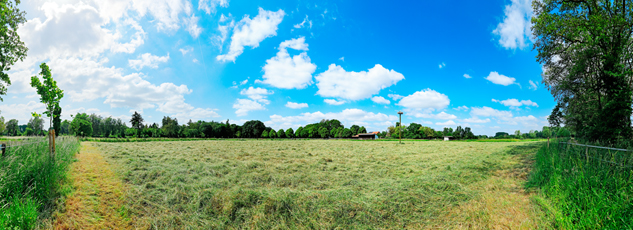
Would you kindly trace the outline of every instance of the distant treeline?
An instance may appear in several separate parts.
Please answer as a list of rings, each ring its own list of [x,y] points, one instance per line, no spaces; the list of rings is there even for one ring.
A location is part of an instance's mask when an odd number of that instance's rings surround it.
[[[228,120],[224,122],[210,121],[200,121],[194,122],[190,120],[182,125],[177,119],[167,116],[163,117],[161,124],[153,123],[145,123],[141,115],[135,112],[130,121],[131,128],[119,118],[103,117],[96,114],[77,113],[72,120],[64,120],[60,125],[56,133],[62,135],[73,135],[85,137],[96,137],[119,138],[129,137],[138,138],[158,137],[179,138],[349,138],[361,133],[368,133],[367,129],[363,126],[353,125],[348,128],[344,127],[338,119],[326,120],[300,127],[295,130],[292,128],[275,130],[270,127],[266,127],[263,122],[256,120],[247,121],[242,125],[230,124]],[[395,125],[388,127],[388,129],[377,134],[381,138],[398,138],[401,134],[403,139],[434,139],[449,136],[455,139],[514,139],[546,138],[550,136],[571,136],[570,132],[563,127],[555,128],[543,127],[542,131],[534,130],[527,133],[521,133],[518,129],[513,135],[505,132],[498,132],[495,136],[477,135],[473,134],[470,127],[445,128],[441,131],[415,123],[411,123],[407,126],[400,126],[400,132],[398,132],[399,122]],[[18,125],[18,121],[13,119],[4,124],[4,120],[0,117],[0,132],[9,136],[22,136],[45,135],[44,120],[38,117],[30,118],[26,125]]]

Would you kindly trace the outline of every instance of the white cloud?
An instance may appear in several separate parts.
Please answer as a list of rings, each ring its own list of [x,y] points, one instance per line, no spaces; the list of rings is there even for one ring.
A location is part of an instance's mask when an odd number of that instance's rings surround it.
[[[174,114],[173,117],[174,117],[181,121],[194,120],[205,120],[209,118],[217,118],[221,116],[216,112],[214,110],[210,109],[209,109],[196,108],[191,110]]]
[[[443,61],[440,65],[439,63],[439,68],[441,69],[445,67],[446,65]]]
[[[388,98],[389,97],[393,100],[399,100],[405,97],[397,94],[388,94]]]
[[[434,119],[447,120],[456,119],[458,118],[454,115],[443,112],[442,112],[438,114],[422,113],[416,113],[413,115],[417,118],[421,118]]]
[[[401,99],[397,105],[405,107],[409,109],[443,109],[447,107],[450,103],[449,98],[445,95],[430,89],[426,89],[424,90],[418,91],[411,95],[405,97]]]
[[[270,95],[274,93],[273,91],[268,91],[267,89],[250,87],[247,89],[243,89],[240,93],[241,95],[245,95],[251,99],[264,104],[268,104],[271,102],[267,100],[267,95]]]
[[[285,106],[292,109],[298,109],[307,108],[308,106],[308,104],[306,103],[299,103],[291,102],[287,102],[287,104]]]
[[[404,79],[403,75],[393,70],[389,70],[378,64],[367,71],[355,72],[347,72],[340,66],[333,64],[329,65],[328,70],[316,76],[318,90],[317,94],[324,97],[333,97],[351,100],[359,100],[368,98],[377,93],[381,90],[395,84]]]
[[[186,29],[194,39],[197,39],[201,32],[202,32],[202,28],[201,28],[197,25],[199,18],[200,17],[196,17],[194,13],[193,15],[192,15],[188,18],[183,18],[185,26],[186,24]]]
[[[263,77],[264,81],[258,81],[278,88],[289,89],[302,89],[313,83],[312,82],[312,74],[316,69],[316,65],[312,63],[306,52],[291,57],[286,48],[291,48],[297,50],[308,50],[308,44],[305,43],[305,37],[300,37],[300,38],[288,40],[281,43],[279,47],[279,51],[276,56],[266,61],[266,64],[263,68],[264,73]]]
[[[324,99],[324,102],[331,105],[341,105],[345,103],[345,101],[338,101],[334,99]]]
[[[494,99],[492,99],[493,102],[497,102],[502,104],[506,106],[513,107],[519,107],[523,105],[530,106],[538,107],[538,104],[529,100],[522,100],[520,101],[516,99],[509,99],[501,101]]]
[[[473,78],[468,74],[464,74],[463,77],[468,79]]]
[[[157,68],[159,63],[166,63],[169,59],[169,53],[165,56],[156,56],[149,53],[148,53],[143,54],[138,56],[139,59],[130,59],[129,62],[129,66],[133,68],[134,69],[139,70],[147,66],[147,67],[156,69]]]
[[[294,25],[294,28],[298,28],[296,29],[303,28],[305,25],[305,23],[308,23],[307,27],[310,28],[312,28],[312,20],[311,22],[308,18],[308,15],[306,15],[306,16],[302,22],[298,24]]]
[[[390,101],[381,96],[375,96],[371,98],[372,101],[379,104],[390,104]]]
[[[528,46],[528,41],[533,39],[531,33],[531,23],[532,11],[531,4],[532,0],[512,0],[510,5],[506,5],[504,11],[505,16],[504,17],[503,22],[499,23],[493,32],[493,34],[497,35],[499,39],[499,44],[506,49],[522,49]]]
[[[193,61],[191,62],[195,63],[199,63],[199,61],[195,58],[191,60]]]
[[[472,123],[486,123],[490,122],[490,119],[486,118],[487,119],[481,119],[474,117],[472,118],[468,118],[463,120],[463,122]]]
[[[187,54],[188,53],[193,51],[193,48],[191,47],[185,47],[178,50],[182,53],[183,56]]]
[[[453,109],[460,111],[463,110],[463,111],[467,111],[469,108],[466,106],[460,106],[456,108]]]
[[[531,80],[529,80],[530,88],[530,89],[537,90],[538,88],[537,84]]]
[[[377,113],[369,112],[358,109],[346,109],[337,113],[324,113],[320,112],[308,113],[303,113],[297,116],[286,116],[274,115],[270,116],[271,121],[267,121],[264,123],[276,129],[279,128],[297,127],[301,125],[318,122],[324,119],[339,119],[346,127],[350,127],[353,124],[362,125],[366,125],[366,128],[372,128],[375,130],[384,130],[387,126],[392,125],[398,120],[398,117],[394,115],[388,115],[381,113]],[[385,124],[379,124],[379,127],[372,127],[370,122],[380,122]]]
[[[454,120],[449,120],[449,121],[444,122],[440,122],[434,123],[437,125],[446,127],[453,126],[454,126],[458,124],[453,121]]]
[[[237,99],[233,106],[234,109],[236,109],[236,112],[235,112],[238,117],[240,116],[244,116],[248,115],[248,112],[252,111],[261,110],[265,110],[265,107],[261,104],[253,100],[245,99]]]
[[[28,120],[32,118],[31,112],[36,112],[42,114],[46,109],[44,104],[40,102],[36,101],[30,101],[25,104],[12,104],[0,103],[0,111],[2,112],[1,116],[5,117],[5,122],[11,119],[17,119],[19,122],[19,124],[27,124]],[[45,126],[48,127],[49,125],[48,121],[49,120],[45,119]]]
[[[132,8],[137,11],[139,17],[143,17],[149,12],[155,19],[156,25],[158,30],[173,31],[180,28],[180,16],[183,12],[187,15],[191,15],[192,11],[192,6],[189,1],[181,0],[136,0],[131,3]]]
[[[497,110],[489,107],[483,106],[485,107],[472,107],[471,110],[470,114],[474,117],[480,116],[485,117],[494,117],[506,119],[506,118],[510,118],[514,115],[509,111],[503,111]]]
[[[515,78],[509,77],[502,75],[498,74],[498,72],[494,72],[493,70],[485,79],[495,84],[497,84],[507,86],[513,84],[515,84]]]
[[[198,10],[202,10],[208,14],[215,13],[218,6],[223,7],[225,8],[229,6],[229,0],[199,0],[198,5]]]
[[[340,57],[342,58],[339,58],[340,61],[344,61],[344,57]]]
[[[233,30],[234,32],[231,38],[231,42],[228,54],[219,55],[215,58],[220,61],[235,61],[238,56],[243,53],[245,45],[254,48],[259,47],[259,43],[268,37],[275,36],[278,26],[281,22],[285,14],[283,10],[279,10],[275,12],[271,11],[267,11],[259,7],[259,14],[251,20],[249,16],[246,16],[236,24]]]

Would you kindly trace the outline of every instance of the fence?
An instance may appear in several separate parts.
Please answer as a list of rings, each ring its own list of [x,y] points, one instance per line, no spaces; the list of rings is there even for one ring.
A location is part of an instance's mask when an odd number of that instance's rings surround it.
[[[595,163],[599,164],[606,163],[612,166],[620,168],[625,169],[633,168],[633,157],[632,150],[606,147],[589,145],[567,142],[559,142],[558,147],[559,153],[563,153],[571,157],[584,157],[587,163]]]

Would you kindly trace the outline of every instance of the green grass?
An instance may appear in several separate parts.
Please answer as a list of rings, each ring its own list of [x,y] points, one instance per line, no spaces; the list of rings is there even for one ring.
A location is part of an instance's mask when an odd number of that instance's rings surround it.
[[[324,229],[425,228],[441,226],[448,228],[457,225],[455,212],[463,204],[475,200],[485,194],[482,188],[499,170],[513,170],[517,164],[517,156],[529,157],[541,144],[533,143],[421,142],[406,142],[403,146],[393,142],[304,140],[288,141],[256,141],[222,140],[224,141],[109,143],[94,143],[103,152],[129,187],[127,210],[137,223],[135,227],[161,229],[236,229],[243,228],[266,229],[300,229],[311,228]],[[509,183],[520,183],[513,179]]]
[[[618,152],[570,146],[571,147],[559,146],[557,142],[552,142],[549,148],[544,147],[539,150],[536,156],[535,168],[530,177],[529,186],[540,188],[541,194],[540,202],[544,208],[548,210],[551,218],[555,220],[556,228],[567,229],[633,229],[633,173],[632,168],[621,167],[600,160],[616,162],[623,165],[633,165],[633,159],[630,152]]]
[[[0,229],[33,229],[37,224],[37,218],[43,219],[50,215],[57,197],[63,196],[62,183],[65,179],[68,166],[72,163],[74,154],[78,150],[79,142],[74,138],[66,138],[57,140],[57,154],[53,162],[48,153],[48,142],[36,143],[7,149],[5,157],[0,157]],[[43,137],[39,141],[44,141]]]

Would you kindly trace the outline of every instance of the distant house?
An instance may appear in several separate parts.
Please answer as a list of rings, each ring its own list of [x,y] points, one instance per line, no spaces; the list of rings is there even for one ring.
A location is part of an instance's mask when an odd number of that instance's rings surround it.
[[[450,136],[444,136],[444,141],[448,141],[452,139],[454,139],[454,137]]]
[[[371,132],[369,133],[361,133],[357,135],[353,136],[353,138],[356,138],[360,140],[371,140],[378,139],[378,136],[379,132]]]

